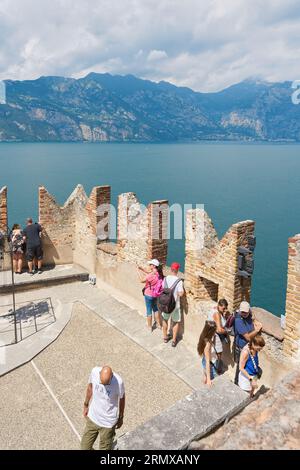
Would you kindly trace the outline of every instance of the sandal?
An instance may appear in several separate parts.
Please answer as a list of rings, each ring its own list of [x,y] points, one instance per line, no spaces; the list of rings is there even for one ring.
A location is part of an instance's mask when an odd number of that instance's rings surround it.
[[[163,339],[164,343],[168,343],[170,339],[171,338],[166,337]]]
[[[176,347],[177,343],[177,341],[172,341],[172,347]]]

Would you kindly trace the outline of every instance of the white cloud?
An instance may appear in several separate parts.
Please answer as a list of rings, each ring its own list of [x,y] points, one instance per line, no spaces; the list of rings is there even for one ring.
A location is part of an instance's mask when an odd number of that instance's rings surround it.
[[[298,0],[205,0],[96,0],[16,0],[0,0],[0,79],[30,79],[45,75],[82,76],[90,71],[126,74],[131,73],[144,78],[155,80],[168,80],[178,85],[187,86],[203,91],[217,90],[253,75],[259,75],[271,81],[300,79],[300,13]]]
[[[150,62],[152,62],[159,61],[168,57],[167,53],[165,51],[159,50],[151,50],[148,55],[147,57],[147,61]]]

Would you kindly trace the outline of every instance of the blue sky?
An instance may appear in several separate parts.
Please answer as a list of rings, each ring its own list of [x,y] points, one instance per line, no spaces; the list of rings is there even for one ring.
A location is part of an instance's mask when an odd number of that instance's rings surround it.
[[[299,1],[293,0],[53,0],[0,0],[0,79],[32,79],[44,75],[56,75],[80,77],[92,71],[119,74],[132,74],[155,81],[164,80],[201,91],[212,91],[219,90],[246,78],[256,76],[269,81],[300,80],[300,14]]]

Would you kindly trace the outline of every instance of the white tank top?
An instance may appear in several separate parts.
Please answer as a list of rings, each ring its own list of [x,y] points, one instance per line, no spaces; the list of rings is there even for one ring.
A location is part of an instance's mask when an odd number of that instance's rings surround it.
[[[218,358],[217,356],[215,343],[216,337],[216,335],[212,338],[211,343],[211,362],[214,363],[216,362]]]
[[[214,318],[214,314],[217,313],[217,308],[215,308],[209,312],[208,317],[208,321],[215,321]],[[226,319],[222,316],[224,315],[220,315],[221,319],[221,325],[224,329],[226,324]]]

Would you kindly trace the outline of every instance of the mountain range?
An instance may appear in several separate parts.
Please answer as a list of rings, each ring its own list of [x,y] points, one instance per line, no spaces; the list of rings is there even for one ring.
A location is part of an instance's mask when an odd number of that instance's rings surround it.
[[[157,83],[130,75],[125,76],[91,73],[84,78],[44,77],[35,80],[19,81],[5,80],[6,90],[6,104],[0,104],[0,141],[93,141],[112,141],[153,142],[214,140],[245,141],[300,141],[300,106],[292,103],[292,82],[273,83],[252,79],[246,80],[221,91],[212,93],[196,92],[188,88],[176,86],[164,81]]]

